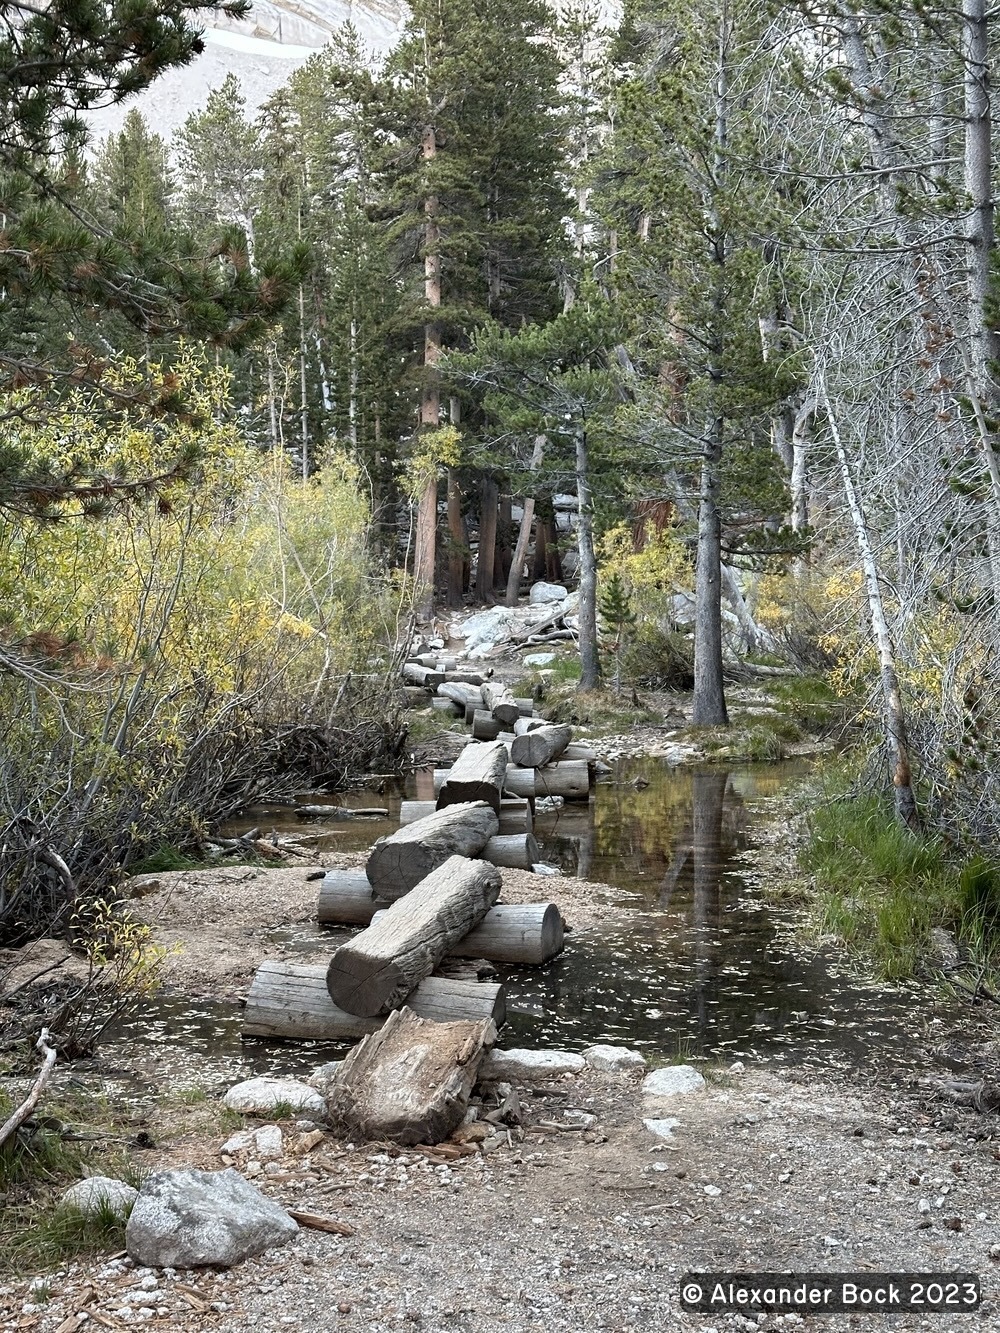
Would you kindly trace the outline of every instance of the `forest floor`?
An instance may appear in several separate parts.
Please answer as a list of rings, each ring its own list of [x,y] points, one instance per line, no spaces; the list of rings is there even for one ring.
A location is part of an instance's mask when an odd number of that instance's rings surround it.
[[[893,1271],[981,1275],[985,1302],[978,1312],[894,1314],[893,1329],[1000,1329],[1000,1208],[996,1184],[1000,1137],[995,1117],[947,1102],[929,1077],[957,1066],[993,1066],[996,1026],[973,1008],[949,1027],[931,1007],[914,1013],[908,1050],[876,1053],[859,1069],[698,1062],[706,1088],[656,1104],[644,1102],[640,1074],[583,1073],[519,1089],[523,1123],[500,1145],[451,1160],[383,1144],[352,1145],[328,1135],[305,1150],[293,1121],[284,1121],[286,1156],[255,1179],[266,1192],[290,1207],[334,1217],[352,1229],[349,1237],[302,1229],[294,1243],[225,1272],[145,1272],[121,1255],[62,1262],[33,1290],[29,1270],[0,1284],[0,1328],[55,1333],[146,1324],[180,1330],[356,1330],[371,1333],[411,1327],[434,1333],[587,1333],[591,1330],[777,1330],[806,1324],[800,1314],[683,1313],[680,1281],[687,1272],[858,1272],[873,1283]],[[96,1060],[59,1071],[47,1109],[69,1121],[86,1106],[88,1129],[145,1171],[180,1166],[219,1168],[221,1146],[240,1122],[221,1106],[221,1093],[246,1074],[232,1058],[186,1058],[181,1034],[175,1041],[110,1045]],[[191,1003],[243,996],[259,959],[282,952],[274,940],[313,918],[317,888],[304,864],[291,870],[240,866],[148,876],[136,882],[135,910],[176,953],[170,961],[169,987]],[[580,931],[636,909],[613,886],[503,871],[509,897],[553,899]],[[779,799],[750,835],[771,884],[795,877],[786,806]],[[865,1311],[823,1316],[827,1330],[891,1327],[886,1316]],[[669,1138],[649,1132],[644,1118],[675,1118]],[[343,854],[323,864],[358,864],[362,855]]]

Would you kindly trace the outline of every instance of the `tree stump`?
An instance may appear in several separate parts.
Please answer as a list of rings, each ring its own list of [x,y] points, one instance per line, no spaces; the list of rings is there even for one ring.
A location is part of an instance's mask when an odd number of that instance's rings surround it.
[[[454,946],[479,923],[499,897],[501,882],[499,871],[487,863],[452,856],[388,910],[385,917],[336,950],[327,969],[327,989],[336,1006],[363,1016],[385,1013],[402,1002],[419,981],[429,975]]]
[[[403,826],[390,836],[378,840],[372,849],[366,865],[367,876],[376,894],[390,900],[399,899],[451,856],[472,857],[478,855],[489,839],[499,832],[498,815],[483,800],[460,804],[451,804],[421,819]]]
[[[327,1096],[328,1115],[335,1130],[347,1138],[370,1140],[389,1140],[405,1145],[442,1142],[464,1119],[482,1060],[495,1041],[496,1029],[489,1020],[475,1023],[433,1023],[420,1019],[406,1007],[390,1016],[378,1032],[364,1039],[345,1059],[332,1080]]]

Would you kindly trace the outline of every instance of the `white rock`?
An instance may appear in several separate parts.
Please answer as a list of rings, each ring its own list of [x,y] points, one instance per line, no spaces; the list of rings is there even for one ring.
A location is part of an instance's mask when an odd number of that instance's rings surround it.
[[[568,591],[564,586],[541,581],[532,585],[529,594],[529,605],[540,605],[559,602],[563,602],[568,597]]]
[[[126,1231],[126,1248],[134,1263],[155,1267],[189,1268],[203,1266],[228,1267],[272,1247],[289,1242],[297,1233],[298,1227],[285,1211],[233,1169],[216,1172],[181,1170],[154,1173],[145,1181],[136,1200]]]
[[[95,1176],[76,1183],[62,1194],[61,1203],[74,1207],[87,1216],[93,1216],[107,1207],[112,1208],[117,1216],[126,1217],[138,1194],[135,1188],[117,1179],[104,1176]]]
[[[558,655],[553,652],[530,653],[522,659],[525,666],[532,667],[546,667],[558,660]]]
[[[644,1127],[651,1133],[657,1137],[669,1140],[673,1138],[673,1130],[681,1125],[678,1119],[671,1117],[666,1118],[647,1118],[643,1120]]]
[[[250,1151],[254,1147],[255,1141],[254,1132],[249,1130],[236,1132],[220,1147],[220,1155],[231,1156],[238,1153]]]
[[[559,875],[561,872],[559,868],[546,863],[533,863],[531,868],[534,875],[547,876]]]
[[[567,595],[564,600],[561,608],[564,615],[574,615],[578,612],[579,606],[579,591],[575,591]]]
[[[658,1098],[689,1094],[703,1091],[706,1086],[703,1076],[695,1069],[688,1065],[675,1065],[657,1069],[646,1077],[642,1084],[642,1091],[645,1096]]]
[[[262,1161],[280,1159],[283,1155],[283,1138],[281,1128],[276,1125],[268,1125],[260,1128],[254,1133],[256,1156]]]
[[[276,1105],[284,1104],[295,1110],[325,1116],[325,1103],[320,1093],[299,1080],[261,1077],[238,1083],[225,1094],[224,1103],[228,1109],[246,1114],[265,1114],[273,1110]]]
[[[587,1064],[593,1069],[605,1072],[625,1072],[645,1068],[646,1061],[639,1051],[624,1047],[598,1044],[585,1049],[582,1053]]]
[[[309,1086],[317,1090],[324,1098],[329,1091],[331,1083],[335,1078],[343,1062],[338,1060],[327,1062],[313,1070],[306,1081]]]
[[[517,617],[512,609],[497,606],[473,615],[456,627],[455,636],[465,640],[466,655],[470,655],[485,648],[490,648],[510,638],[512,630],[517,623]]]
[[[541,1051],[515,1048],[510,1050],[493,1050],[488,1053],[480,1070],[480,1080],[507,1080],[513,1082],[531,1082],[568,1074],[576,1074],[585,1069],[586,1063],[582,1056],[562,1050]]]
[[[719,1197],[723,1191],[718,1187],[710,1184],[703,1187],[703,1192],[710,1197]]]

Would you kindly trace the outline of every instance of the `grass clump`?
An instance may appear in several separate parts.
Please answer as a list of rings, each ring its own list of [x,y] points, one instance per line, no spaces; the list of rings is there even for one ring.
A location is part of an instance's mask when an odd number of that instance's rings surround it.
[[[916,836],[898,822],[888,801],[877,796],[857,795],[818,806],[810,820],[810,837],[802,853],[803,867],[813,873],[816,891],[813,913],[816,927],[821,934],[836,936],[886,980],[908,979],[921,970],[930,954],[929,933],[935,927],[953,928],[981,966],[992,970],[1000,961],[1000,869],[977,857],[962,864],[940,838]]]
[[[779,680],[773,687],[772,694],[777,705],[782,707],[786,717],[807,733],[823,735],[836,726],[843,718],[845,706],[823,676],[811,674]]]
[[[177,848],[167,843],[160,843],[150,854],[134,864],[130,870],[130,875],[139,875],[201,869],[205,867],[205,862],[182,852]]]

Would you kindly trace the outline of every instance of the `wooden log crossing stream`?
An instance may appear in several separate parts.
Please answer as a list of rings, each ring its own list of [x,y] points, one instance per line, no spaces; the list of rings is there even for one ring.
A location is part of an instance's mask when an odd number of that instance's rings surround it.
[[[748,832],[770,798],[792,790],[805,771],[800,763],[675,770],[657,759],[621,760],[588,802],[537,813],[534,828],[543,861],[565,874],[620,888],[606,925],[571,928],[564,953],[543,969],[497,962],[495,979],[504,984],[508,1011],[503,1044],[577,1049],[599,1040],[637,1047],[653,1058],[700,1055],[777,1059],[797,1063],[859,1062],[873,1052],[888,1057],[911,1030],[905,997],[870,991],[786,935],[783,911],[765,907],[754,890],[755,856],[746,850]],[[241,1041],[239,1005],[175,999],[167,993],[158,996],[122,1034],[220,1056],[228,1054],[248,1073],[305,1071],[343,1052],[329,1043]],[[400,801],[433,799],[433,773],[429,770],[410,776],[401,790],[339,794],[331,804],[387,807],[389,818],[316,824],[320,848],[360,852],[399,827]],[[326,964],[333,950],[359,928],[328,928],[311,921],[272,933],[267,943],[298,964]],[[255,810],[251,821],[266,828],[302,832],[300,820]]]

